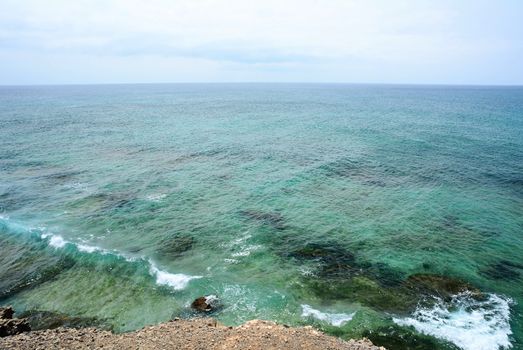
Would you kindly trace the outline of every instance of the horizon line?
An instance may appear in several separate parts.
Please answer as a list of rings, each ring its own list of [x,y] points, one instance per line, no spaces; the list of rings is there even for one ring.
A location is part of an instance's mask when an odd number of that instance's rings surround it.
[[[228,82],[225,81],[221,82],[212,81],[188,82],[179,81],[181,82],[112,82],[90,83],[42,83],[20,84],[0,84],[0,87],[42,87],[65,86],[99,86],[122,85],[208,85],[229,85],[254,84],[267,85],[272,84],[291,85],[355,85],[408,86],[463,87],[523,87],[523,83],[519,84],[491,84],[451,83],[397,83],[375,82],[328,82],[312,81],[308,82],[302,81],[276,81],[272,82],[268,81],[264,82],[250,81]]]

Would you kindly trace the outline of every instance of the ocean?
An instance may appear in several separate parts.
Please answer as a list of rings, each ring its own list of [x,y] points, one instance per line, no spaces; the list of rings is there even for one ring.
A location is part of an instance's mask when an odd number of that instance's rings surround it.
[[[178,317],[194,317],[189,305],[198,296],[214,294],[220,299],[220,306],[211,316],[230,326],[252,319],[266,319],[295,326],[310,325],[342,338],[365,337],[390,349],[455,349],[474,350],[523,349],[523,87],[505,87],[311,84],[153,84],[149,85],[112,85],[0,87],[0,305],[12,305],[21,314],[52,315],[125,332]]]

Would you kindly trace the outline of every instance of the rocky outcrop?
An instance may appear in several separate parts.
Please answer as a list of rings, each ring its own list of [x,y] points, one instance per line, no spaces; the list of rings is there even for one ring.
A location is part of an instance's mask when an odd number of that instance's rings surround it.
[[[9,306],[7,307],[0,308],[0,319],[12,319],[14,314],[14,311],[12,307]]]
[[[19,319],[13,318],[14,310],[10,307],[6,307],[4,308],[0,308],[0,337],[4,337],[30,331],[31,329],[26,319]]]
[[[204,312],[208,313],[214,311],[219,307],[219,300],[217,296],[215,295],[206,295],[208,296],[203,296],[196,299],[195,299],[191,305],[191,307],[195,310],[200,312]]]
[[[225,349],[238,350],[271,349],[302,350],[323,350],[327,349],[354,350],[385,350],[383,348],[375,346],[367,339],[346,341],[327,335],[310,327],[290,327],[269,322],[256,320],[250,321],[239,327],[228,327],[208,318],[199,318],[188,320],[174,320],[170,322],[144,328],[134,332],[118,334],[91,328],[77,329],[64,328],[26,333],[0,339],[0,349],[96,349],[100,348],[109,349],[182,349],[193,350],[198,349],[221,350]]]

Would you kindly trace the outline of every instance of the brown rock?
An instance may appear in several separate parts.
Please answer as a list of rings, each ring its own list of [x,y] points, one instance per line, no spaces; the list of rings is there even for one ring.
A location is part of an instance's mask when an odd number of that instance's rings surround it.
[[[8,336],[30,331],[31,329],[29,325],[25,319],[0,319],[0,337]]]
[[[192,308],[198,311],[203,312],[210,312],[215,310],[218,306],[218,300],[217,296],[213,295],[209,295],[207,296],[203,296],[196,299],[195,299],[191,305]]]
[[[6,307],[4,307],[0,308],[0,319],[12,319],[14,312],[13,308],[10,306]]]

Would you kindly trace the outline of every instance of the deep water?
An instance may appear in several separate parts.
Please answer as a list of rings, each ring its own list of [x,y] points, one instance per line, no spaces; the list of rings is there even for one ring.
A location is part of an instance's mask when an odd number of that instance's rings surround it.
[[[178,317],[191,317],[190,301],[204,294],[218,294],[222,307],[212,315],[231,326],[257,317],[295,325],[311,324],[342,338],[364,336],[391,349],[523,349],[523,87],[482,87],[279,84],[177,84],[169,85],[139,85],[0,87],[0,305],[10,304],[25,315],[58,315],[74,324],[97,324],[121,332]]]

